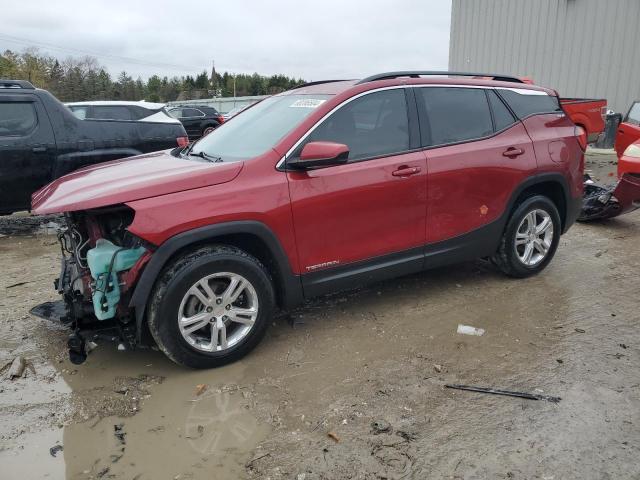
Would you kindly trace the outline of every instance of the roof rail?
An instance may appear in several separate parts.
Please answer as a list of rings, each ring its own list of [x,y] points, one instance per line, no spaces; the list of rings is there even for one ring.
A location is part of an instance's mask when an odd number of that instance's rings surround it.
[[[517,77],[509,75],[486,73],[455,72],[449,71],[396,71],[394,72],[386,72],[367,77],[359,81],[357,85],[374,81],[404,77],[418,78],[421,76],[453,76],[476,77],[490,77],[492,80],[521,83],[525,83]]]
[[[290,90],[292,90],[311,86],[316,85],[328,83],[332,83],[346,81],[348,81],[344,79],[336,79],[332,80],[325,80],[308,82],[291,88]]]
[[[30,89],[32,90],[36,88],[29,82],[24,80],[18,80],[0,79],[0,89]]]

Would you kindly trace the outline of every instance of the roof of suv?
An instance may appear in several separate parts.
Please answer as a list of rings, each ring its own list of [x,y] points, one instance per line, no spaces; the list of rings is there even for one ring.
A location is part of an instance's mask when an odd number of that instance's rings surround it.
[[[152,110],[158,110],[166,106],[162,103],[157,103],[142,101],[83,101],[81,102],[69,102],[64,104],[67,106],[127,106],[133,105]]]
[[[369,85],[373,88],[378,88],[399,85],[452,85],[497,87],[514,89],[539,91],[555,96],[556,94],[553,90],[527,83],[517,77],[502,75],[482,73],[436,72],[408,72],[392,72],[376,75],[360,80],[332,80],[308,83],[287,91],[285,94],[323,94],[336,95],[356,86],[362,86]]]

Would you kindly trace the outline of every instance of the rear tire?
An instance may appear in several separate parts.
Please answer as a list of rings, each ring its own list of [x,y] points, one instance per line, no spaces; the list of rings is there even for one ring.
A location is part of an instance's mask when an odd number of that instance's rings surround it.
[[[561,230],[561,219],[555,204],[547,197],[540,195],[535,195],[524,200],[515,210],[510,218],[502,238],[498,252],[492,258],[492,262],[506,275],[517,278],[523,278],[534,275],[542,271],[552,259],[557,249],[559,242]]]
[[[214,245],[199,248],[178,258],[163,270],[158,279],[151,296],[148,311],[148,322],[150,331],[160,349],[175,363],[192,368],[214,368],[233,362],[245,356],[261,341],[271,320],[275,304],[275,297],[272,282],[267,270],[256,258],[235,247],[223,245]]]
[[[208,126],[204,128],[202,134],[203,137],[214,131],[216,127],[212,126]]]

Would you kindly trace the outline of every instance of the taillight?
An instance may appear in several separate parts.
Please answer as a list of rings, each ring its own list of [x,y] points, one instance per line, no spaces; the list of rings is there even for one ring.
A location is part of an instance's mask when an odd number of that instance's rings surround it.
[[[601,107],[601,117],[604,119],[602,120],[606,120],[608,108],[608,106],[603,106],[605,107]]]
[[[587,147],[587,143],[588,139],[586,130],[583,128],[579,126],[575,126],[575,136],[576,136],[582,150],[586,151]]]
[[[225,120],[223,116],[221,115],[220,114],[217,118],[217,119],[220,124],[224,123]]]
[[[178,147],[185,147],[189,144],[189,140],[187,136],[180,136],[182,137],[177,137],[176,139]]]

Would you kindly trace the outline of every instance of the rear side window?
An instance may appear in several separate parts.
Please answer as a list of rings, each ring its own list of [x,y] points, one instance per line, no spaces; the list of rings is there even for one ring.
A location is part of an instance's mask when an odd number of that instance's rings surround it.
[[[500,131],[508,127],[514,123],[515,119],[503,102],[493,90],[487,90],[490,105],[493,115],[495,131]]]
[[[184,108],[182,111],[182,116],[186,118],[196,117],[200,117],[204,116],[203,112],[197,109],[191,108]]]
[[[82,120],[86,118],[88,110],[88,107],[84,106],[71,106],[73,107],[69,107],[73,114],[78,118]]]
[[[626,122],[631,123],[636,125],[640,125],[640,102],[635,102],[632,106],[627,116]]]
[[[521,89],[518,91],[514,89],[498,89],[498,93],[504,98],[516,115],[521,119],[533,115],[551,113],[563,113],[557,97],[548,95],[543,92]]]
[[[297,150],[294,156],[298,156],[305,144],[314,141],[328,141],[344,144],[349,147],[349,161],[398,153],[409,149],[409,134],[406,99],[404,89],[392,89],[365,95],[350,102],[335,112],[314,130]]]
[[[132,114],[128,107],[124,106],[93,106],[91,110],[91,117],[89,117],[93,119],[116,120],[132,120],[133,118]]]
[[[27,102],[0,102],[0,136],[24,136],[31,132],[37,124],[37,117],[33,103]]]
[[[419,102],[423,102],[428,121],[428,127],[423,135],[423,143],[429,146],[442,145],[482,138],[493,134],[493,126],[486,94],[483,89],[478,89],[451,87],[428,87],[416,89]]]

